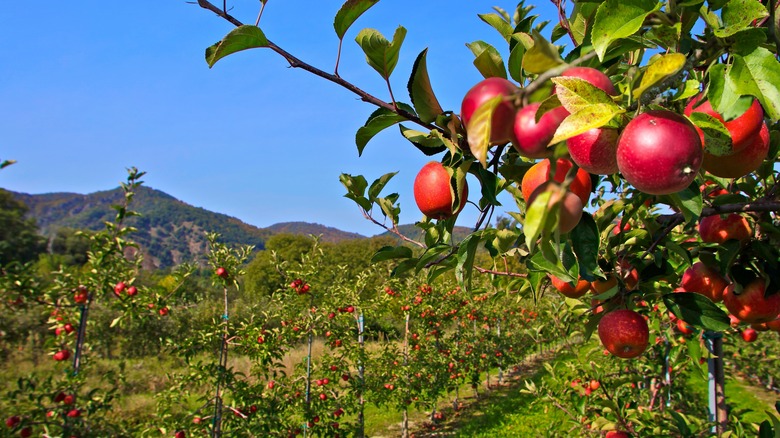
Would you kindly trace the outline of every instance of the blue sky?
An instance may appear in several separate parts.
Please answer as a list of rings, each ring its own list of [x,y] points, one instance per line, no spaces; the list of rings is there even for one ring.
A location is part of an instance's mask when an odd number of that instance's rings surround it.
[[[182,0],[111,2],[92,0],[61,2],[32,0],[5,4],[0,12],[0,38],[4,43],[4,55],[0,63],[0,160],[13,159],[18,163],[0,171],[0,188],[29,193],[67,192],[86,193],[117,187],[131,165],[147,172],[145,185],[168,193],[189,204],[236,217],[248,223],[262,227],[285,221],[315,222],[370,236],[384,231],[364,219],[355,204],[344,198],[339,173],[362,174],[370,181],[387,172],[399,171],[387,190],[400,193],[402,224],[421,219],[411,192],[416,171],[429,160],[391,128],[374,139],[359,158],[353,135],[375,108],[345,90],[301,70],[289,68],[282,58],[263,48],[232,55],[209,69],[204,60],[204,49],[223,37],[233,26],[209,12]],[[506,58],[506,48],[495,31],[476,17],[496,5],[511,11],[517,3],[385,0],[364,14],[347,33],[339,71],[341,76],[382,99],[389,100],[384,80],[365,64],[364,55],[353,39],[361,28],[376,28],[389,39],[399,24],[409,30],[391,81],[397,99],[409,102],[406,86],[413,62],[418,53],[428,46],[429,71],[436,94],[444,107],[458,112],[463,94],[481,78],[466,43],[482,39],[498,47]],[[333,72],[338,41],[331,23],[343,1],[269,0],[260,25],[269,39],[310,64]],[[232,14],[246,23],[254,23],[260,1],[234,0]],[[472,204],[461,214],[458,225],[473,226],[477,211]],[[550,3],[542,2],[534,12],[549,20],[556,19]]]

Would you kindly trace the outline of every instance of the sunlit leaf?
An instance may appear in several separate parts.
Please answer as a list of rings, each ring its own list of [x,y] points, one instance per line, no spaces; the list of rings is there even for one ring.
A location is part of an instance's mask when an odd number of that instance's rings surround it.
[[[686,61],[686,56],[680,53],[671,53],[662,55],[649,64],[644,72],[639,87],[633,90],[635,99],[639,99],[644,92],[660,83],[666,79],[679,73],[685,65]]]
[[[723,27],[714,29],[714,34],[720,38],[725,38],[733,35],[752,26],[753,21],[769,16],[769,13],[763,3],[752,0],[729,0],[723,8],[721,12],[721,18],[723,23]]]
[[[471,152],[477,160],[481,163],[483,167],[487,167],[487,153],[490,143],[493,113],[498,105],[502,102],[503,96],[496,96],[482,103],[474,112],[466,127],[467,131],[467,141]]]
[[[438,116],[444,112],[433,91],[427,69],[427,48],[418,55],[413,66],[411,75],[407,86],[412,103],[420,119],[427,123],[433,122]]]
[[[527,50],[523,58],[522,64],[524,69],[530,73],[539,74],[543,73],[550,69],[563,64],[563,60],[561,58],[557,48],[543,37],[539,32],[534,31],[532,34],[534,43],[533,47]]]
[[[730,155],[734,152],[730,133],[722,122],[709,114],[701,112],[693,112],[689,117],[694,124],[701,129],[704,134],[705,139],[704,150],[713,155],[720,156]]]
[[[368,64],[373,68],[386,80],[390,77],[397,63],[401,46],[406,36],[406,29],[400,25],[395,31],[392,42],[388,41],[380,32],[374,29],[362,29],[356,37],[356,41],[364,51]]]
[[[476,41],[471,43],[466,44],[475,56],[474,64],[480,72],[486,78],[495,77],[507,78],[506,68],[500,54],[496,48],[489,44],[483,41]]]
[[[607,0],[599,6],[595,15],[591,37],[593,46],[599,58],[603,61],[610,44],[617,40],[631,36],[641,28],[647,16],[660,9],[663,3],[652,0]]]
[[[334,21],[334,29],[339,39],[343,39],[348,29],[360,16],[380,0],[347,0],[336,14]]]
[[[611,121],[613,117],[626,111],[613,104],[592,104],[577,112],[569,115],[558,127],[554,137],[549,144],[554,144],[583,133],[591,129],[602,127]]]
[[[737,91],[742,95],[752,95],[760,101],[766,115],[774,122],[780,120],[780,64],[773,53],[762,47],[746,55],[734,54],[734,61],[732,66],[728,71],[728,75],[735,85]]]
[[[242,25],[234,29],[230,32],[219,42],[206,49],[205,58],[210,68],[219,60],[229,55],[246,49],[268,47],[268,42],[263,32],[259,27],[251,25]]]

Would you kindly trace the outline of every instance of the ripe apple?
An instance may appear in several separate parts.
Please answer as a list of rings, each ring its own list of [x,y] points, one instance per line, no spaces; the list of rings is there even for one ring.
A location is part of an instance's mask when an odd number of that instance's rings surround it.
[[[576,285],[574,286],[550,274],[550,279],[554,288],[563,295],[570,298],[579,298],[585,295],[590,289],[590,284],[587,280],[579,279]]]
[[[161,307],[158,312],[160,316],[164,316],[168,315],[169,311],[170,310],[166,307]]]
[[[468,128],[473,114],[481,105],[497,96],[501,96],[505,99],[493,111],[491,122],[490,144],[497,144],[506,143],[512,140],[514,120],[516,109],[512,98],[519,90],[517,86],[509,80],[498,77],[491,77],[479,82],[465,94],[461,107],[461,117],[464,125]]]
[[[440,162],[432,161],[424,166],[419,172],[415,179],[413,187],[415,200],[420,211],[426,216],[433,219],[446,219],[460,212],[465,205],[468,195],[468,185],[464,179],[459,207],[453,212],[453,196],[450,181],[450,175]]]
[[[70,355],[70,354],[69,350],[65,349],[64,349],[57,352],[53,355],[53,359],[56,361],[64,361],[69,359]]]
[[[780,315],[777,315],[779,316],[775,319],[766,322],[766,325],[769,330],[774,330],[772,331],[780,332]]]
[[[703,97],[701,94],[694,97],[686,106],[684,113],[688,117],[694,112],[699,112],[707,114],[719,120],[724,124],[732,139],[732,151],[737,152],[748,146],[759,132],[763,121],[764,112],[758,101],[754,99],[751,105],[745,113],[734,119],[726,122],[723,117],[712,108],[709,100],[699,104]],[[697,126],[697,130],[704,144],[703,133]]]
[[[629,222],[623,223],[622,220],[618,220],[615,227],[612,230],[612,234],[617,235],[622,231],[625,232],[631,229],[631,225]]]
[[[17,426],[21,421],[20,417],[16,415],[15,415],[6,419],[6,426],[9,428],[13,428]]]
[[[180,430],[175,433],[175,438],[185,438],[186,436],[185,432]]]
[[[79,409],[73,409],[69,411],[68,411],[66,415],[68,417],[72,418],[76,418],[80,417],[81,413]]]
[[[320,400],[324,401],[327,400],[328,397],[327,394],[323,393],[320,393],[319,396]]]
[[[570,77],[577,77],[586,81],[610,95],[616,96],[618,93],[608,76],[596,69],[589,67],[576,66],[570,68],[563,72],[561,76]]]
[[[633,358],[642,354],[647,349],[649,338],[649,330],[647,322],[640,314],[632,310],[624,309],[618,309],[604,315],[598,325],[598,334],[601,341],[605,348],[615,356],[622,358]]]
[[[228,271],[223,267],[219,267],[215,270],[215,274],[219,277],[223,278],[227,278],[228,276]]]
[[[618,285],[618,281],[616,276],[609,274],[606,280],[596,280],[590,283],[591,289],[594,294],[598,295],[606,292]]]
[[[75,403],[75,396],[71,394],[67,395],[65,395],[62,400],[62,403],[66,405],[71,405]]]
[[[125,290],[126,286],[126,285],[124,282],[120,281],[115,285],[114,292],[116,296],[121,296],[121,293]]]
[[[699,233],[703,242],[721,244],[729,240],[734,239],[740,241],[748,241],[752,236],[753,232],[746,218],[737,213],[730,213],[725,219],[718,215],[714,215],[705,217],[700,220],[698,228]]]
[[[751,328],[747,328],[741,332],[741,336],[745,342],[753,342],[757,339],[758,335],[757,331]]]
[[[703,157],[703,162],[702,166],[705,170],[714,175],[725,178],[739,178],[753,172],[758,169],[767,157],[770,144],[770,134],[765,122],[759,131],[759,133],[747,141],[747,145],[740,151],[724,156],[715,156],[705,151]]]
[[[617,159],[617,148],[619,135],[617,129],[607,128],[593,128],[583,133],[568,139],[567,143],[570,156],[573,161],[584,170],[590,173],[600,175],[610,175],[618,172]]]
[[[561,107],[556,107],[544,113],[537,123],[536,116],[540,103],[536,102],[525,106],[517,111],[515,118],[512,143],[515,148],[522,156],[530,158],[543,158],[549,155],[547,147],[549,143],[553,138],[557,128],[561,123],[569,114],[565,108]]]
[[[64,400],[66,396],[64,392],[58,392],[53,399],[53,400],[55,403],[59,403],[63,401]]]
[[[600,382],[597,380],[591,380],[589,383],[589,388],[593,391],[597,390],[600,386]]]
[[[687,292],[695,292],[705,296],[715,303],[722,301],[723,297],[723,293],[729,282],[716,270],[699,261],[695,263],[683,273],[681,284],[681,288]]]
[[[137,295],[137,289],[135,286],[131,286],[127,288],[127,295],[131,297]]]
[[[23,438],[27,438],[31,437],[32,433],[32,428],[28,426],[20,430],[20,437]]]
[[[582,216],[583,208],[583,204],[580,198],[574,193],[568,190],[563,192],[559,184],[552,181],[547,181],[537,187],[528,199],[529,207],[541,193],[548,192],[552,193],[547,204],[548,210],[557,204],[559,213],[558,228],[561,233],[567,233],[576,227]]]
[[[694,179],[701,166],[703,154],[701,142],[693,124],[685,117],[667,110],[651,110],[637,116],[628,123],[619,137],[617,152],[617,165],[624,178],[636,188],[645,193],[656,195],[676,193],[686,188]]]
[[[614,431],[609,431],[605,436],[605,438],[630,438],[629,434],[627,433],[628,432],[612,430]]]
[[[521,182],[521,190],[523,197],[527,202],[534,190],[543,183],[552,180],[562,183],[564,182],[566,175],[573,165],[571,161],[565,158],[559,158],[556,162],[556,168],[553,176],[550,175],[551,169],[551,164],[549,159],[545,159],[533,165],[524,175]],[[591,188],[591,182],[590,175],[582,169],[578,169],[574,179],[569,186],[569,190],[577,195],[581,200],[583,205],[587,205],[590,196]]]
[[[766,286],[766,281],[760,277],[755,279],[743,287],[740,294],[735,293],[735,285],[732,283],[724,290],[723,301],[728,311],[742,321],[749,323],[756,323],[772,321],[780,314],[780,294],[777,293],[769,296],[765,296]]]
[[[83,304],[87,302],[88,298],[88,293],[86,289],[80,286],[76,292],[74,294],[74,302],[78,304]]]
[[[681,319],[678,319],[676,324],[679,331],[684,334],[690,334],[694,333],[694,331],[693,327],[688,324]]]

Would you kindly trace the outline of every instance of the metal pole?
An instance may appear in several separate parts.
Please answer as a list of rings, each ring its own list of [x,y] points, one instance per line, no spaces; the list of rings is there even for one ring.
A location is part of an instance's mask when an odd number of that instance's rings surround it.
[[[364,409],[363,388],[365,387],[364,383],[364,365],[361,359],[358,365],[358,374],[361,387],[359,398],[358,426],[357,435],[358,438],[362,438],[365,434],[364,415]],[[364,346],[364,314],[361,312],[358,318],[358,342],[362,353]]]
[[[710,354],[708,361],[708,382],[709,404],[709,419],[713,424],[711,432],[719,437],[723,432],[727,423],[727,413],[725,399],[725,380],[723,364],[723,336],[721,332],[705,331],[703,337],[708,350]]]

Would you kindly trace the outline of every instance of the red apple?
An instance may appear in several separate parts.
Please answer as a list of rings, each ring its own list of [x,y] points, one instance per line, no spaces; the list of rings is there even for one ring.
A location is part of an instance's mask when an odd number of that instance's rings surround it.
[[[626,309],[618,309],[604,315],[598,325],[598,334],[602,343],[607,350],[614,355],[621,358],[633,358],[642,354],[647,349],[649,338],[649,330],[647,322],[641,315],[634,311]]]
[[[766,325],[768,329],[773,331],[780,332],[780,315],[778,315],[777,318],[766,322]]]
[[[550,274],[550,279],[554,288],[563,295],[570,298],[580,298],[590,291],[590,284],[587,280],[579,279],[576,285],[574,286]]]
[[[709,101],[698,104],[703,99],[701,94],[695,97],[689,102],[684,111],[685,115],[689,116],[694,112],[699,112],[707,114],[719,120],[724,124],[732,139],[732,148],[733,152],[737,152],[745,148],[751,143],[753,138],[758,134],[762,124],[764,112],[758,101],[754,99],[751,105],[745,113],[734,119],[726,122],[723,117],[713,109]],[[704,144],[703,133],[698,127],[696,128],[702,139],[702,144]]]
[[[703,242],[721,244],[729,240],[734,239],[740,241],[748,241],[752,236],[753,232],[747,220],[739,214],[735,213],[730,213],[725,219],[718,215],[714,215],[701,218],[698,228],[699,233]]]
[[[739,178],[753,172],[758,169],[767,157],[770,144],[770,134],[767,126],[764,122],[761,127],[758,134],[746,141],[747,145],[741,150],[732,154],[721,156],[716,156],[704,151],[702,168],[714,175],[725,178]]]
[[[64,361],[69,359],[70,355],[70,354],[69,350],[65,349],[64,349],[57,352],[53,355],[53,359],[56,361]]]
[[[559,183],[563,183],[568,172],[573,166],[570,160],[563,158],[559,158],[556,162],[555,172],[551,177],[551,164],[549,159],[543,160],[533,165],[524,175],[521,182],[521,190],[523,197],[527,203],[532,193],[542,184],[548,181],[553,180]],[[583,205],[587,205],[590,196],[591,188],[591,182],[590,175],[582,169],[577,169],[574,180],[569,186],[569,190],[577,195],[581,200]]]
[[[547,181],[536,188],[529,198],[528,203],[529,207],[540,194],[546,192],[551,193],[547,206],[548,210],[557,204],[559,207],[558,228],[561,233],[567,233],[576,227],[582,217],[583,207],[581,199],[575,194],[568,190],[563,192],[557,182]]]
[[[743,287],[740,294],[735,293],[735,285],[731,284],[724,290],[723,301],[728,311],[742,321],[749,323],[756,323],[772,321],[780,314],[780,294],[776,293],[767,297],[765,296],[766,286],[766,281],[760,277],[755,279]]]
[[[747,328],[741,332],[741,336],[745,342],[753,342],[757,339],[758,335],[757,331],[751,328]]]
[[[679,331],[684,334],[692,334],[694,331],[693,327],[688,324],[682,320],[678,319],[676,324]]]
[[[81,416],[81,413],[79,409],[73,409],[69,411],[68,411],[66,415],[68,417],[73,418],[77,418]]]
[[[228,276],[228,271],[223,267],[219,267],[215,270],[215,274],[219,277],[223,278],[227,278]]]
[[[600,175],[610,175],[618,172],[617,159],[617,148],[619,135],[617,129],[607,128],[594,128],[576,136],[569,138],[567,141],[568,148],[571,159],[584,170],[590,173]]]
[[[637,189],[645,193],[656,195],[676,193],[686,188],[694,179],[701,166],[703,153],[700,139],[692,123],[686,118],[673,112],[664,110],[651,110],[637,116],[629,122],[619,137],[617,153],[617,165],[623,177]]]
[[[21,422],[21,418],[19,416],[15,415],[6,419],[6,426],[9,428],[13,428],[17,426]]]
[[[169,311],[170,310],[166,307],[162,307],[164,308],[160,308],[158,312],[160,316],[164,316],[168,315]]]
[[[629,434],[626,432],[622,431],[618,431],[612,430],[614,431],[609,431],[605,436],[605,438],[630,438]]]
[[[600,382],[597,380],[591,380],[589,383],[589,388],[594,391],[600,388]]]
[[[431,161],[422,168],[415,179],[413,187],[415,200],[420,211],[426,216],[433,219],[446,219],[460,212],[465,205],[468,194],[468,187],[466,181],[464,180],[459,206],[453,212],[453,196],[450,181],[450,175],[440,162]]]
[[[127,288],[127,295],[132,297],[133,296],[137,295],[137,289],[135,286],[131,286]]]
[[[681,284],[681,288],[687,292],[695,292],[705,296],[715,303],[722,301],[723,297],[723,293],[729,282],[716,270],[699,261],[695,263],[683,273]]]
[[[461,109],[461,117],[464,125],[468,128],[473,114],[480,106],[489,100],[500,95],[505,99],[496,107],[492,115],[490,140],[490,144],[499,144],[511,141],[513,133],[514,118],[516,110],[513,100],[514,95],[518,92],[518,86],[506,79],[498,77],[492,77],[483,80],[470,89],[463,98]]]
[[[577,77],[586,81],[610,95],[617,95],[618,93],[608,76],[595,68],[576,66],[570,68],[563,72],[561,76],[570,77]]]
[[[31,437],[32,433],[32,428],[28,426],[20,430],[20,437],[23,438],[27,438]]]
[[[175,438],[185,438],[186,436],[185,432],[180,430],[175,433]]]
[[[568,115],[568,111],[562,107],[556,107],[544,113],[537,123],[536,116],[540,103],[536,102],[525,106],[517,111],[515,118],[512,143],[515,148],[522,156],[530,158],[543,158],[549,155],[548,144],[553,138],[557,128]]]
[[[121,296],[121,293],[125,290],[126,286],[125,283],[120,281],[115,285],[114,292],[116,296]]]

